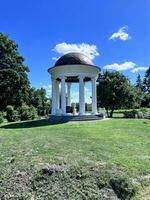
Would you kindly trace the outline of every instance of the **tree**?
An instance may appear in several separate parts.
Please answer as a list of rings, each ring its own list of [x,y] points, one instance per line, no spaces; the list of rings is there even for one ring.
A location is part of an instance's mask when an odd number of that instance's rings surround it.
[[[140,74],[138,74],[136,82],[136,88],[139,88],[142,92],[143,88],[143,84]]]
[[[110,117],[114,116],[113,115],[114,110],[117,109],[128,106],[132,104],[136,101],[137,103],[137,99],[138,97],[135,92],[135,91],[131,85],[127,77],[126,77],[122,74],[116,71],[112,72],[109,72],[107,71],[102,74],[99,75],[98,83],[99,81],[97,88],[98,106],[105,107],[107,114]],[[110,109],[110,114],[109,112]]]
[[[150,67],[149,67],[146,72],[145,75],[143,83],[143,88],[144,92],[150,94]]]
[[[29,82],[27,75],[27,71],[28,73],[29,71],[28,67],[23,64],[24,60],[24,58],[19,54],[18,49],[18,45],[12,40],[10,40],[8,36],[3,34],[4,33],[0,33],[0,110],[5,110],[7,106],[8,105],[12,105],[16,107],[21,106],[22,102],[26,102],[28,98]]]
[[[144,95],[142,91],[141,88],[133,87],[135,86],[129,85],[131,86],[127,89],[129,89],[127,99],[128,97],[126,104],[125,103],[124,108],[140,108],[141,106],[142,101],[143,103]]]
[[[150,108],[150,93],[144,93],[144,97],[141,105],[142,107],[146,107]]]
[[[32,87],[33,88],[30,88],[29,96],[29,100],[28,105],[31,106],[31,105],[35,107],[37,110],[38,115],[45,116],[43,115],[48,115],[50,111],[50,101],[46,96],[46,90],[44,88],[36,89]]]

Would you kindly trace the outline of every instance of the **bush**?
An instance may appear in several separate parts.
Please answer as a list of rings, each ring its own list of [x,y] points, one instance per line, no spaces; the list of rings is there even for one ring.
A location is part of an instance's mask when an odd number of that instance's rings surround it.
[[[148,112],[148,109],[143,107],[144,108],[140,108],[141,113],[142,112],[146,112],[144,113]]]
[[[137,113],[139,113],[135,110],[130,110],[132,111],[125,111],[124,113],[124,117],[127,118],[136,118],[137,117]]]
[[[127,118],[133,118],[146,119],[150,119],[150,112],[145,109],[140,109],[140,111],[135,110],[129,111],[125,111],[124,113],[124,117]]]
[[[142,111],[138,111],[136,116],[138,117],[136,118],[143,119],[144,117],[144,113]]]
[[[10,122],[14,122],[18,120],[19,118],[18,112],[15,110],[14,111],[14,107],[10,105],[9,104],[6,108],[6,117],[9,123]]]
[[[148,112],[147,119],[150,119],[150,112]]]
[[[30,107],[25,104],[23,105],[19,108],[19,112],[21,121],[28,120],[32,120],[36,118],[37,118],[37,112],[36,108],[35,108],[32,106]]]
[[[2,112],[0,112],[0,124],[3,123],[4,120]]]

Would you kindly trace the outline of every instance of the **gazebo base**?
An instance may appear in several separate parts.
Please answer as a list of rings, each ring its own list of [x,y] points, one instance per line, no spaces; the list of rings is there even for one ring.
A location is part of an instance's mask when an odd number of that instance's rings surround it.
[[[100,120],[104,119],[104,116],[102,115],[86,115],[78,116],[80,115],[73,116],[69,115],[61,116],[50,115],[50,120],[54,122],[59,122],[57,123],[61,122],[74,121],[81,121]]]

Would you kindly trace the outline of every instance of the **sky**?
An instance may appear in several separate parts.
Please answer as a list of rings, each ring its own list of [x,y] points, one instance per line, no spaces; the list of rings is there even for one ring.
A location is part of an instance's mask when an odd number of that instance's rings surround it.
[[[150,0],[54,0],[56,1],[48,0],[0,0],[0,33],[8,34],[11,39],[15,40],[19,47],[19,51],[25,59],[25,64],[30,68],[29,78],[32,86],[37,88],[44,87],[50,95],[51,91],[51,83],[50,76],[47,71],[48,68],[54,65],[57,59],[64,54],[73,51],[82,52],[92,59],[95,65],[99,66],[103,70],[117,70],[129,77],[132,83],[135,83],[138,72],[143,76],[148,66],[150,66],[150,53],[149,49],[150,41]],[[73,84],[72,91],[72,101],[78,101],[78,86]],[[88,83],[85,90],[86,94],[86,101],[90,103],[91,89],[91,85]]]

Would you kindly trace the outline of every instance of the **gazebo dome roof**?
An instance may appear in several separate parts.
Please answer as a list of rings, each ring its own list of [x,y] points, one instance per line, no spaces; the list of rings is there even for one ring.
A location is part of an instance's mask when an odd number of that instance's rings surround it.
[[[69,53],[64,55],[57,60],[54,66],[57,67],[55,66],[68,65],[79,65],[77,64],[86,65],[94,65],[91,59],[89,58],[85,55],[81,53],[75,52],[71,52],[73,53]]]

